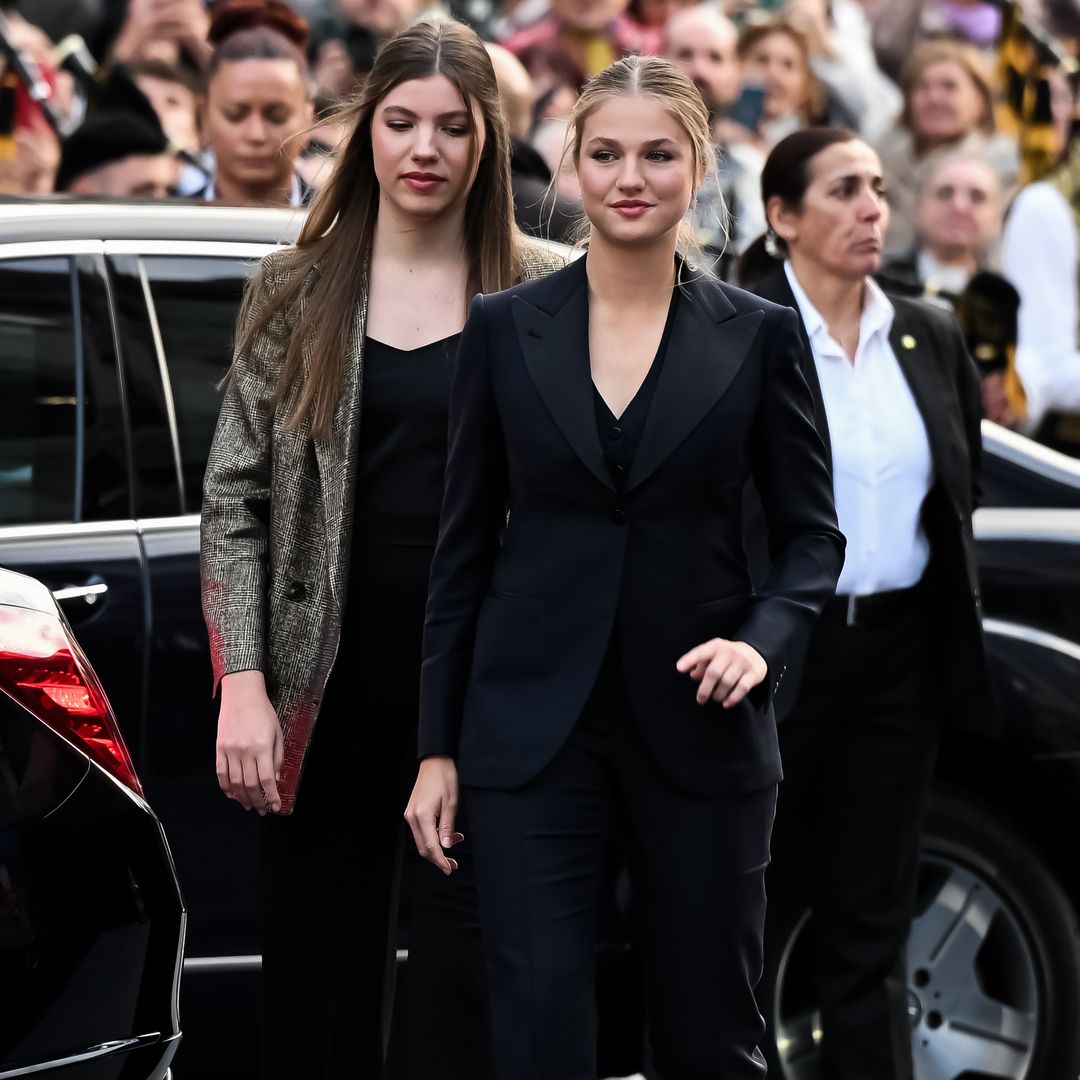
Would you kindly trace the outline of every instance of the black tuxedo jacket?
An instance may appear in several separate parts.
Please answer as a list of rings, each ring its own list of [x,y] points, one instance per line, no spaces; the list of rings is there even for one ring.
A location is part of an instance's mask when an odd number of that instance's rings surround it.
[[[685,284],[642,438],[620,495],[603,457],[595,417],[588,348],[588,285],[584,257],[548,277],[492,296],[475,298],[462,339],[451,393],[449,447],[439,539],[433,562],[425,629],[421,686],[420,755],[454,755],[465,784],[509,790],[535,777],[559,750],[581,713],[617,626],[627,687],[640,733],[659,767],[683,789],[700,794],[755,790],[779,779],[780,769],[770,693],[782,679],[787,656],[809,633],[843,566],[843,538],[837,529],[830,476],[800,360],[801,348],[795,314],[709,279],[692,278]],[[695,704],[695,685],[674,666],[685,650],[716,636],[748,642],[766,659],[770,676],[761,691],[732,710]],[[742,491],[751,471],[763,495],[773,557],[771,572],[754,592],[742,546]]]
[[[931,551],[928,577],[934,610],[933,643],[937,653],[944,719],[962,729],[997,735],[1001,723],[989,689],[971,515],[978,504],[981,457],[981,394],[979,377],[956,321],[949,313],[921,301],[889,295],[896,312],[889,339],[927,430],[936,481],[923,507],[923,519]],[[831,462],[827,421],[821,388],[806,331],[800,315],[800,330],[805,346],[803,371],[814,399],[815,416]],[[798,305],[782,266],[752,288],[757,295],[798,311]],[[784,702],[786,713],[796,695],[790,695]]]

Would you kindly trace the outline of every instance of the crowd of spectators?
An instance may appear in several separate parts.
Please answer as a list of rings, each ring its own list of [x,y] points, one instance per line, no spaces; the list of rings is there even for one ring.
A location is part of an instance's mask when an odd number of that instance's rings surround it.
[[[1032,138],[1005,105],[1020,92],[1002,58],[1011,23],[1005,5],[984,0],[433,0],[0,0],[0,26],[10,45],[38,66],[49,91],[49,121],[8,69],[0,91],[15,103],[0,109],[0,195],[175,196],[234,204],[303,206],[326,180],[345,132],[336,113],[362,83],[381,42],[417,18],[460,17],[487,38],[513,137],[514,193],[522,227],[565,240],[579,227],[577,181],[562,152],[568,114],[585,80],[629,51],[665,55],[688,70],[711,111],[717,169],[691,211],[698,238],[728,278],[736,278],[736,260],[765,229],[759,174],[771,147],[796,128],[823,124],[853,128],[880,153],[892,213],[882,277],[889,287],[979,315],[965,330],[988,375],[1008,368],[1020,377],[988,382],[987,412],[1003,422],[1032,427],[1056,409],[1080,411],[1080,276],[1080,152],[1070,152],[1078,117],[1076,76],[1067,71],[1080,39],[1080,9],[1070,0],[1021,0],[1014,14],[1056,42],[1059,59],[1042,57],[1036,123],[1052,147],[1034,174],[1024,161]]]

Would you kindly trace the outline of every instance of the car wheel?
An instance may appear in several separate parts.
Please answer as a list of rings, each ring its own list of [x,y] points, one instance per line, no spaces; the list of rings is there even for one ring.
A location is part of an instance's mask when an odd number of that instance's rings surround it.
[[[1065,1080],[1080,1073],[1080,962],[1075,915],[1066,895],[1021,834],[994,812],[956,797],[937,795],[930,798],[925,819],[916,912],[908,942],[908,996],[916,1080]],[[822,1032],[809,975],[809,910],[803,909],[778,928],[770,952],[775,958],[776,981],[765,1003],[776,1039],[775,1063],[783,1080],[818,1080],[817,1052]]]

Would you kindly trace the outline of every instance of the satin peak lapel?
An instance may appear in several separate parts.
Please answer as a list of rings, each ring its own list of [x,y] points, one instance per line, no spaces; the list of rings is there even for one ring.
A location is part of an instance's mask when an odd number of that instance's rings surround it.
[[[679,299],[663,365],[640,443],[628,476],[626,490],[631,490],[650,476],[694,430],[722,397],[739,371],[764,320],[764,312],[756,311],[735,317],[735,309],[716,285],[710,282],[690,281]]]
[[[593,475],[610,489],[613,485],[603,454],[597,430],[591,376],[588,361],[588,320],[587,287],[583,272],[580,287],[572,289],[566,303],[550,314],[515,296],[512,303],[512,314],[526,367],[537,391],[558,427],[576,454]]]

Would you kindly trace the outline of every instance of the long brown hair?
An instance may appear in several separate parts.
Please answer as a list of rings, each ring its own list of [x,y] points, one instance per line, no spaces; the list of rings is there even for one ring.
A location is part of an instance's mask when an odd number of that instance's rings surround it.
[[[288,342],[274,398],[275,406],[287,397],[293,403],[287,425],[294,429],[310,416],[313,437],[328,438],[357,318],[365,297],[380,197],[371,144],[372,119],[377,106],[398,84],[441,74],[456,87],[468,107],[475,101],[483,116],[486,138],[472,187],[466,199],[464,229],[471,291],[492,292],[508,288],[520,278],[521,251],[514,216],[510,174],[510,139],[491,62],[480,38],[469,28],[452,20],[420,21],[393,37],[381,50],[362,90],[342,114],[351,131],[328,181],[315,200],[295,245],[283,253],[286,280],[268,301],[262,271],[254,275],[241,310],[236,355],[243,355],[279,311],[287,311]],[[479,141],[474,130],[473,153],[478,153]]]

